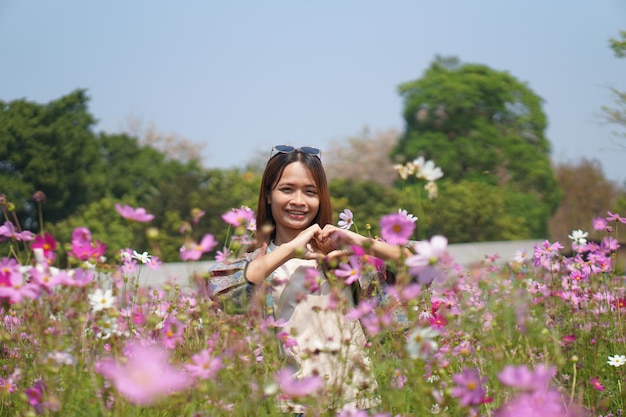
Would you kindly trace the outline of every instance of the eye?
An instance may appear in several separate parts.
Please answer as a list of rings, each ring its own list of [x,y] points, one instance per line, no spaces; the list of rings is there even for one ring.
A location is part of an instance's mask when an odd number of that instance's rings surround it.
[[[308,189],[307,191],[306,189],[306,194],[312,196],[316,196],[317,194],[317,190],[313,189]]]
[[[284,186],[279,188],[279,191],[286,193],[293,191],[291,187]]]

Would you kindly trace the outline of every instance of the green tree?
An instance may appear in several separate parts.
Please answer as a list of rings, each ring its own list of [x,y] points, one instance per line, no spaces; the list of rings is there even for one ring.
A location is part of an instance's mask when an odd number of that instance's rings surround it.
[[[103,185],[97,181],[103,177],[95,177],[90,174],[100,169],[100,158],[92,130],[95,120],[88,110],[87,106],[89,98],[84,90],[78,90],[44,105],[22,99],[9,102],[0,101],[0,182],[3,186],[1,191],[18,206],[18,215],[24,227],[31,228],[37,227],[36,211],[31,199],[32,193],[40,189],[47,195],[46,216],[47,221],[56,221],[66,217],[75,211],[77,207],[90,201],[95,190],[99,190]]]
[[[484,65],[472,64],[461,64],[458,59],[438,57],[426,71],[422,78],[399,85],[399,91],[404,100],[405,131],[391,155],[399,162],[411,160],[420,155],[433,160],[442,168],[445,174],[443,182],[471,181],[500,187],[496,190],[508,190],[507,196],[513,201],[504,203],[508,206],[515,206],[522,201],[532,201],[540,206],[540,210],[531,210],[539,216],[530,219],[526,229],[531,237],[547,236],[547,222],[558,205],[559,193],[551,164],[549,143],[545,136],[546,117],[542,109],[542,99],[525,84],[506,72],[494,70]],[[523,194],[528,194],[527,198],[519,198]],[[462,239],[473,239],[469,236]]]

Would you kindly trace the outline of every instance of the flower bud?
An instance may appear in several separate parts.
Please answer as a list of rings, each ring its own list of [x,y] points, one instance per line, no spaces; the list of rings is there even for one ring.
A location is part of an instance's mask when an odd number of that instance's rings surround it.
[[[42,191],[39,190],[35,192],[32,197],[35,202],[39,204],[41,204],[45,203],[47,199],[45,193]]]

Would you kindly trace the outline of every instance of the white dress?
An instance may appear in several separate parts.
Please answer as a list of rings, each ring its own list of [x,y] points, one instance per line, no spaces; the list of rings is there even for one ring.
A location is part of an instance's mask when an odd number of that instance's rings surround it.
[[[287,365],[293,368],[295,378],[309,377],[315,375],[321,376],[325,383],[324,395],[320,399],[319,403],[322,408],[345,409],[368,409],[380,404],[380,399],[377,393],[377,385],[372,373],[370,360],[365,349],[366,339],[359,321],[355,320],[351,321],[345,319],[346,307],[353,307],[352,298],[348,287],[340,292],[331,290],[329,281],[325,278],[316,292],[312,293],[305,280],[308,269],[317,267],[317,261],[293,258],[274,271],[273,282],[277,283],[272,290],[275,319],[283,319],[288,323],[281,330],[288,332],[296,340],[297,345],[281,351],[285,354]],[[286,412],[301,413],[305,411],[303,406],[289,402],[283,402],[280,407]],[[273,243],[269,245],[268,252],[276,248]]]

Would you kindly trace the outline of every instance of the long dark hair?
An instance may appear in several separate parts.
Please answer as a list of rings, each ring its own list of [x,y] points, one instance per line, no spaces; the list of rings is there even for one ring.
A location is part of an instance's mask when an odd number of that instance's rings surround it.
[[[275,221],[272,215],[271,207],[268,201],[270,194],[280,179],[286,166],[296,162],[300,162],[304,165],[311,175],[315,183],[317,189],[319,200],[319,207],[317,215],[313,220],[309,226],[316,223],[323,227],[327,224],[332,223],[332,210],[328,185],[326,175],[320,159],[316,156],[305,153],[299,150],[287,153],[279,153],[270,158],[265,168],[261,184],[256,215],[257,235],[257,245],[261,245],[275,238]]]

